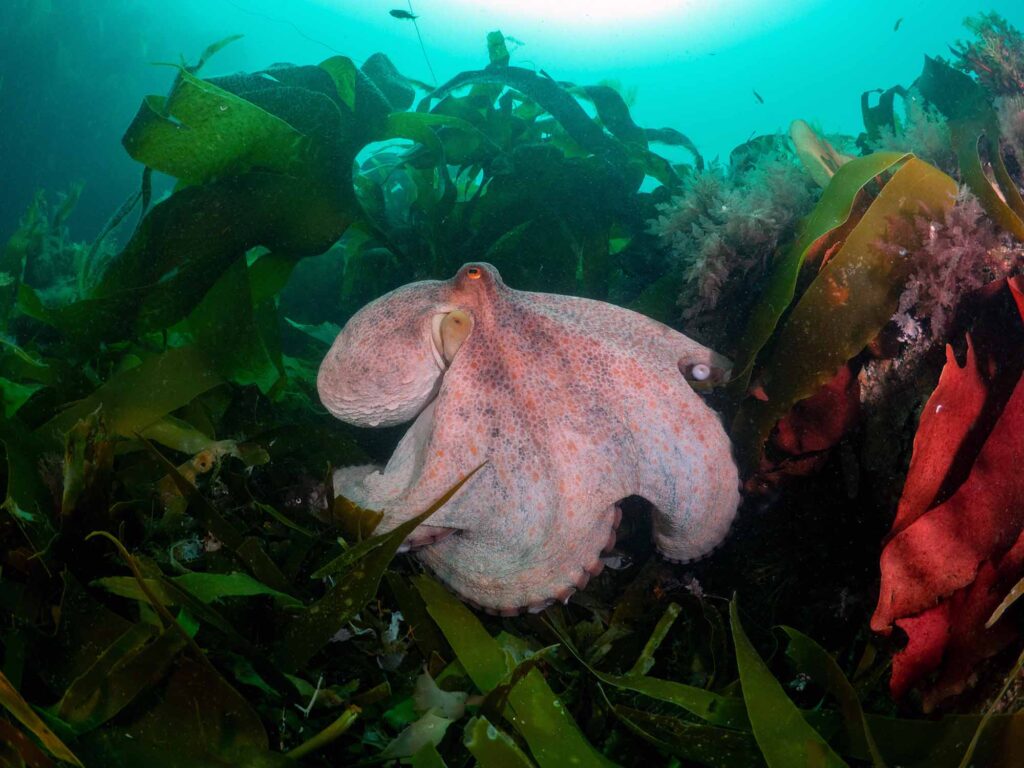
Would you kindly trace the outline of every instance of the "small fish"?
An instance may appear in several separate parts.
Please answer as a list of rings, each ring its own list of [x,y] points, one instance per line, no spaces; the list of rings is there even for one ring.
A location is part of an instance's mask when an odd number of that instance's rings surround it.
[[[414,20],[418,18],[418,16],[408,11],[401,9],[391,9],[388,14],[397,19],[404,20]]]
[[[894,32],[898,31],[903,20],[903,17],[901,17],[896,20],[893,29]]]
[[[758,103],[763,104],[765,103],[763,97],[755,90],[751,91],[758,102]]]
[[[526,45],[522,41],[514,37],[505,35],[505,39],[506,43],[511,43],[517,46],[521,46]]]

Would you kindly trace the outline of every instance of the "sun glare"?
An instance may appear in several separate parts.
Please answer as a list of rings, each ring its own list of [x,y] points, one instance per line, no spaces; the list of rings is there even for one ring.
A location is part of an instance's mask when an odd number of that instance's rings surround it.
[[[621,21],[626,19],[637,20],[663,16],[680,11],[688,4],[685,0],[637,0],[633,3],[617,0],[476,0],[476,5],[511,14],[518,14],[540,20],[575,22],[606,23]]]
[[[748,10],[757,3],[753,0],[451,0],[452,5],[471,6],[477,10],[538,21],[571,25],[596,25],[603,26],[661,21],[704,24],[712,20],[720,22],[732,14]]]

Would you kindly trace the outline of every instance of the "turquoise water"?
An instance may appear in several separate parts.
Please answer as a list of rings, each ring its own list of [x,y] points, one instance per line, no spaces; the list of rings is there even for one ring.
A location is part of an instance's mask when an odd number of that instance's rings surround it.
[[[794,118],[806,119],[830,133],[856,134],[861,128],[859,98],[862,91],[910,83],[919,74],[923,55],[943,55],[957,38],[968,36],[961,20],[983,11],[997,11],[1018,27],[1024,26],[1024,5],[1016,0],[917,2],[814,0],[763,3],[753,0],[636,0],[632,2],[508,0],[422,0],[413,4],[426,53],[437,82],[486,63],[485,33],[497,29],[523,43],[512,55],[513,63],[544,70],[556,79],[586,84],[612,78],[636,93],[632,114],[640,126],[671,126],[689,135],[707,158],[725,157],[751,135],[784,131]],[[89,238],[137,184],[137,167],[121,150],[118,139],[136,111],[141,95],[166,91],[171,72],[153,63],[195,59],[206,44],[235,33],[245,36],[219,53],[204,69],[205,76],[257,70],[276,62],[313,63],[340,52],[360,62],[377,50],[386,53],[404,75],[428,82],[432,79],[412,23],[389,16],[389,9],[407,7],[397,0],[184,0],[172,4],[155,0],[8,0],[0,11],[0,111],[7,126],[0,133],[0,161],[5,181],[0,197],[0,233],[10,232],[38,188],[58,189],[80,180],[89,186],[69,224],[74,235]]]
[[[1024,655],[1024,440],[1024,33],[1024,3],[487,0],[0,0],[0,766],[62,764],[164,768],[220,765],[331,768],[410,758],[413,766],[907,766],[1024,766]]]

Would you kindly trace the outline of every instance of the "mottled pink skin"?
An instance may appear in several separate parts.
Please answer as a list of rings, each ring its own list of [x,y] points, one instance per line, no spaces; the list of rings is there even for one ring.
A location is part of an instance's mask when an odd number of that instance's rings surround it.
[[[360,425],[393,424],[419,414],[382,473],[371,467],[346,468],[335,476],[335,490],[362,505],[384,511],[381,533],[418,514],[486,459],[487,464],[409,540],[421,560],[462,597],[488,610],[508,613],[566,598],[600,569],[599,554],[613,543],[620,499],[639,494],[654,504],[654,540],[659,550],[672,560],[686,561],[706,555],[725,538],[739,503],[737,468],[720,422],[680,373],[699,362],[718,369],[725,359],[665,325],[628,310],[599,301],[509,289],[491,265],[466,264],[452,280],[411,283],[371,303],[350,319],[323,362],[317,382],[322,401],[338,418]],[[436,319],[458,308],[473,317],[473,329],[446,370],[430,334]]]

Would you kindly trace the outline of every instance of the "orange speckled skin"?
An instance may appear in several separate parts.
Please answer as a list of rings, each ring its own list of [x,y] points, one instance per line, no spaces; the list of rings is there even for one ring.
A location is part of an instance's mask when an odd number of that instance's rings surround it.
[[[335,475],[335,490],[362,505],[385,512],[379,531],[383,533],[420,512],[486,459],[487,464],[409,540],[419,558],[456,592],[479,607],[501,613],[540,608],[581,588],[600,567],[599,554],[613,544],[619,513],[616,502],[635,494],[654,504],[654,539],[659,550],[670,559],[685,561],[707,554],[725,538],[739,503],[737,468],[719,418],[692,389],[680,370],[699,363],[720,367],[722,357],[666,326],[629,310],[593,300],[509,289],[490,264],[467,264],[449,281],[425,281],[404,286],[367,305],[347,323],[321,365],[317,385],[323,402],[338,418],[360,425],[392,424],[417,417],[382,472],[373,467],[346,468]],[[471,315],[473,328],[447,368],[430,335],[436,318],[458,309]]]

